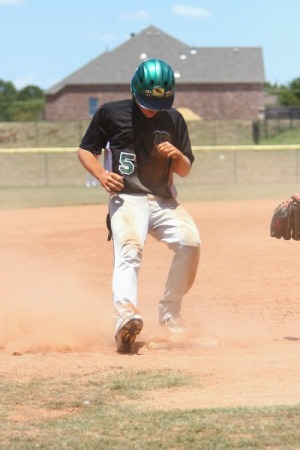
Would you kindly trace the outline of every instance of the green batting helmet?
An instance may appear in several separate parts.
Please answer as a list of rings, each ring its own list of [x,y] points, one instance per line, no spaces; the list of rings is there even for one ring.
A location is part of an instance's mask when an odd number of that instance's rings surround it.
[[[162,110],[171,108],[174,100],[175,82],[174,74],[172,69],[166,62],[159,59],[149,59],[142,62],[137,68],[131,80],[131,91],[133,96],[141,107],[151,110]]]

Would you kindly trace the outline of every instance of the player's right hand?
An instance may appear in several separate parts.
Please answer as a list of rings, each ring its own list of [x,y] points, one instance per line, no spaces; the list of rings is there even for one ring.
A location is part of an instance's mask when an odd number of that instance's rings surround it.
[[[121,191],[124,187],[124,184],[123,177],[113,172],[112,172],[104,171],[99,178],[99,180],[101,184],[107,192],[111,193],[112,192],[117,192]]]

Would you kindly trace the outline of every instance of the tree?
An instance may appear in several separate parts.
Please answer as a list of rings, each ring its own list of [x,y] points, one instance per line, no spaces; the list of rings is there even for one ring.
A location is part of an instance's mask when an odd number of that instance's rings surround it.
[[[18,91],[11,82],[6,82],[0,79],[0,121],[29,121],[40,120],[42,119],[45,105],[44,93],[39,87],[32,85],[27,86]]]
[[[5,121],[10,120],[10,116],[9,109],[11,105],[16,99],[17,91],[14,86],[13,83],[0,80],[0,121]]]
[[[11,104],[9,110],[10,121],[31,121],[42,120],[43,116],[44,108],[45,104],[44,99],[33,99],[35,100],[20,101],[16,101]]]
[[[300,101],[299,100],[293,91],[288,87],[283,87],[279,92],[278,97],[278,101],[279,105],[284,106],[294,106],[299,105]]]
[[[295,79],[290,83],[290,88],[293,92],[295,96],[298,100],[298,104],[300,104],[300,77]]]
[[[33,85],[31,85],[24,87],[24,88],[17,92],[17,100],[22,101],[32,100],[43,99],[44,97],[43,91],[38,87]]]
[[[278,103],[283,106],[296,106],[300,105],[300,78],[296,78],[289,83],[287,87],[283,87],[279,92],[278,97]]]

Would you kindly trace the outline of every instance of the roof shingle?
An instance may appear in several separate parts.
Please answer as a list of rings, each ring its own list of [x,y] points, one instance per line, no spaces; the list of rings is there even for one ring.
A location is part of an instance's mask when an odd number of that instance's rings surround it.
[[[53,86],[48,90],[46,94],[55,94],[67,85],[98,85],[129,84],[135,69],[142,60],[148,58],[158,58],[167,61],[173,69],[176,77],[176,84],[256,83],[262,84],[265,80],[262,49],[258,47],[190,47],[153,26],[149,27],[134,35],[121,45],[110,51],[105,52]]]

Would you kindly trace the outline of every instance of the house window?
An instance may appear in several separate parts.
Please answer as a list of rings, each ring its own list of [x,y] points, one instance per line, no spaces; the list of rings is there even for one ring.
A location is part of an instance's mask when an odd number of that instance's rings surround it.
[[[98,108],[98,99],[95,97],[90,97],[89,100],[89,115],[92,116],[94,115]]]

